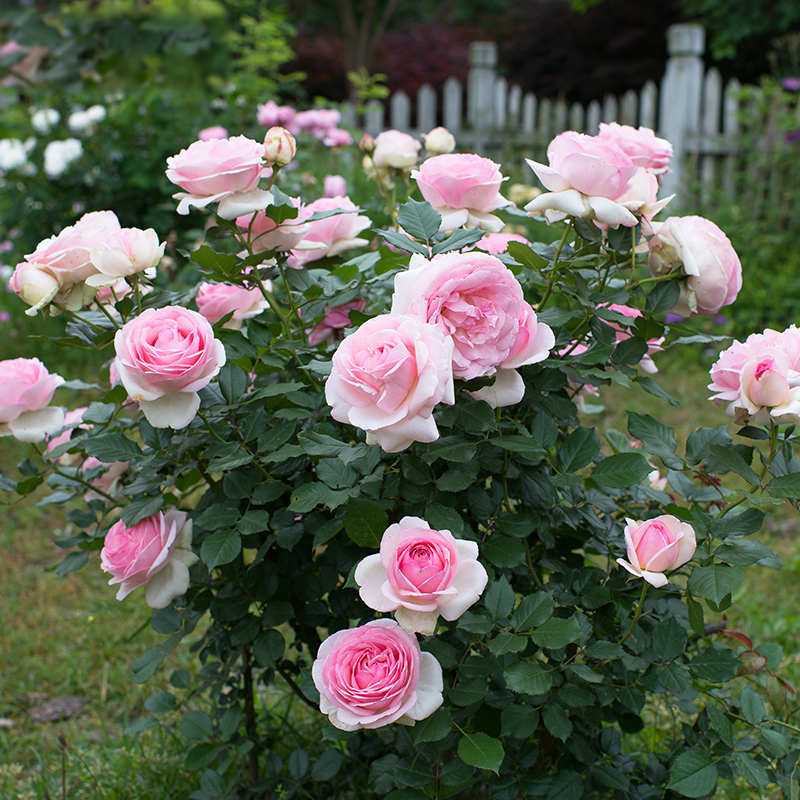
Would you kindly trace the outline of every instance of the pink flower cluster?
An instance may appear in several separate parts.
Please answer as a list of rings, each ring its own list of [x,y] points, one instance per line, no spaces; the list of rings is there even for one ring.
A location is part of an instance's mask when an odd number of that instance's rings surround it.
[[[353,143],[352,136],[345,130],[338,127],[341,121],[341,113],[334,109],[312,109],[299,112],[289,106],[279,106],[275,101],[271,100],[264,104],[259,104],[257,108],[257,120],[259,124],[267,128],[279,126],[284,128],[294,135],[303,132],[321,141],[328,147],[346,146]]]
[[[793,325],[782,332],[768,329],[761,333],[752,334],[743,342],[735,342],[722,352],[710,371],[711,381],[708,388],[715,392],[711,399],[718,405],[727,404],[726,413],[740,424],[750,421],[760,424],[800,422],[800,329]]]
[[[111,210],[85,213],[74,225],[65,228],[58,234],[40,242],[36,249],[17,265],[11,280],[11,288],[31,307],[26,313],[32,315],[52,302],[74,312],[92,301],[99,289],[113,285],[121,280],[143,274],[155,267],[163,255],[165,247],[153,229],[122,228],[116,215]]]
[[[528,164],[548,191],[533,199],[524,207],[530,216],[543,214],[548,222],[555,222],[568,216],[589,218],[607,226],[635,226],[641,217],[650,218],[670,200],[656,201],[658,185],[656,176],[665,172],[672,154],[672,146],[645,127],[637,129],[614,123],[602,126],[597,137],[570,131],[557,135],[547,148],[548,165],[527,159]]]

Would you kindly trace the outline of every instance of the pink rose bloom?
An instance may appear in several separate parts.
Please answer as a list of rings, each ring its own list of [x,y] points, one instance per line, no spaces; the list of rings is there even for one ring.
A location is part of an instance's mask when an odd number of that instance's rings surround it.
[[[591,396],[595,397],[599,396],[599,390],[596,386],[586,383],[579,383],[568,378],[567,385],[572,392],[571,398],[581,413],[588,413],[587,402],[587,398]],[[589,346],[582,344],[575,344],[574,342],[557,351],[557,355],[564,357],[571,355],[578,356],[587,351]]]
[[[268,303],[257,286],[250,289],[230,284],[202,282],[199,287],[195,300],[198,310],[210,323],[214,324],[232,311],[234,315],[222,326],[231,329],[240,329],[244,320],[251,318],[261,313],[268,307]]]
[[[680,270],[684,277],[681,281],[681,297],[672,312],[682,315],[715,313],[735,300],[742,285],[741,262],[727,236],[711,221],[698,216],[670,217],[663,223],[651,223],[655,235],[649,241],[649,270],[654,277]]]
[[[380,133],[374,140],[374,149],[372,156],[375,166],[379,168],[408,169],[416,165],[419,159],[419,151],[422,145],[417,139],[410,135],[397,130],[387,130]]]
[[[257,107],[257,118],[258,124],[268,128],[279,126],[292,130],[292,124],[296,115],[296,111],[289,106],[280,106],[274,101],[270,100],[265,104],[259,104]]]
[[[100,467],[106,468],[99,476],[90,481],[93,486],[106,494],[113,496],[118,496],[117,489],[120,479],[129,469],[129,462],[101,462],[93,457],[89,457],[84,460],[80,471],[85,474],[90,470]],[[90,490],[84,494],[84,500],[88,502],[94,499],[105,499],[98,492]]]
[[[185,512],[174,509],[164,514],[160,512],[141,521],[129,528],[120,520],[109,529],[101,554],[101,569],[112,575],[109,585],[121,584],[115,599],[122,600],[139,586],[146,586],[146,603],[153,608],[165,608],[175,598],[185,593],[189,584],[189,567],[199,559],[191,550],[192,534],[192,523]]]
[[[292,122],[292,126],[287,126],[291,130],[294,126],[298,130],[306,132],[319,139],[324,139],[330,130],[337,128],[341,121],[341,114],[338,110],[332,109],[313,109],[297,113]]]
[[[656,587],[662,587],[669,582],[663,572],[678,568],[690,560],[696,550],[696,539],[694,529],[688,524],[682,522],[672,515],[662,515],[647,521],[637,521],[627,518],[624,533],[627,549],[628,561],[618,557],[617,562],[633,575],[644,578],[647,582]]]
[[[308,229],[300,246],[294,248],[288,263],[295,268],[299,268],[310,262],[329,256],[334,256],[350,249],[367,245],[370,241],[357,235],[372,225],[370,218],[357,214],[361,210],[347,197],[339,197],[331,198],[323,197],[305,206],[310,217],[315,212],[338,210],[342,212],[334,215],[308,222]]]
[[[379,619],[357,628],[338,631],[326,639],[321,645],[311,670],[314,683],[320,694],[320,710],[327,715],[334,726],[345,731],[379,728],[394,722],[410,725],[431,715],[442,704],[443,678],[441,666],[431,653],[422,652],[415,636],[406,632],[393,620]]]
[[[16,268],[11,280],[12,289],[32,307],[25,312],[33,316],[39,309],[55,300],[70,310],[78,310],[91,301],[95,290],[85,284],[87,279],[99,273],[91,258],[92,249],[104,247],[109,239],[120,230],[119,220],[111,210],[85,213],[73,226],[66,227],[57,235],[44,240]]]
[[[615,202],[624,207],[639,218],[648,222],[674,198],[674,194],[659,201],[657,195],[659,187],[657,176],[640,166],[623,192]]]
[[[498,164],[474,154],[445,154],[427,158],[418,169],[411,172],[411,176],[417,183],[424,199],[442,215],[441,231],[453,230],[462,226],[475,227],[491,232],[499,232],[505,223],[491,212],[511,204],[499,194],[503,178]]]
[[[427,151],[430,156],[449,154],[455,150],[456,146],[456,141],[452,133],[446,128],[440,126],[433,129],[427,134],[423,134],[424,143]]]
[[[664,337],[659,337],[661,338],[648,340],[648,351],[639,363],[643,370],[649,374],[654,374],[659,371],[652,358],[652,354],[661,351]],[[629,306],[618,304],[611,304],[606,307],[633,320],[642,316],[642,312]],[[619,323],[607,319],[607,323],[616,330],[615,337],[618,343],[630,338],[631,334],[628,328],[624,327]]]
[[[354,141],[352,135],[346,130],[338,128],[331,128],[325,132],[325,134],[322,140],[323,144],[328,147],[342,147],[351,145]]]
[[[73,430],[77,428],[89,429],[93,426],[87,425],[81,425],[83,414],[87,409],[87,407],[81,407],[65,413],[61,432],[57,435],[48,437],[47,446],[47,454],[51,453],[55,448],[70,441]]]
[[[544,360],[554,344],[554,335],[548,325],[538,322],[535,313],[525,300],[519,283],[511,271],[495,256],[474,251],[439,255],[428,261],[417,255],[411,257],[409,271],[396,273],[392,307],[392,314],[407,314],[435,326],[454,341],[453,376],[464,380],[493,375],[499,369],[506,374],[498,375],[494,391],[475,395],[493,404],[506,406],[520,401],[525,386],[514,368]]]
[[[180,201],[177,210],[180,215],[188,214],[190,207],[204,208],[212,203],[219,203],[217,212],[223,219],[233,219],[241,215],[266,208],[273,200],[271,193],[258,188],[260,179],[271,174],[264,162],[265,149],[263,144],[241,135],[224,139],[195,142],[178,154],[167,159],[167,178],[185,191],[172,196]]]
[[[88,277],[86,283],[90,286],[100,287],[112,285],[120,279],[154,269],[163,256],[166,243],[160,243],[155,229],[122,228],[110,234],[105,242],[91,249],[90,254],[92,263],[99,273]]]
[[[406,631],[432,635],[435,631],[439,614],[447,620],[455,620],[478,600],[488,581],[487,570],[477,561],[478,549],[476,542],[455,539],[448,530],[433,530],[422,518],[406,516],[383,533],[379,554],[368,556],[358,564],[354,575],[362,600],[371,608],[380,612],[396,611],[396,619]]]
[[[323,184],[323,191],[324,197],[328,198],[346,196],[347,192],[346,181],[341,175],[326,175]]]
[[[224,139],[228,138],[228,133],[226,129],[219,125],[208,127],[199,131],[198,138],[201,141],[208,141],[218,139]]]
[[[328,309],[323,321],[308,332],[308,341],[310,346],[315,346],[323,342],[332,340],[336,331],[347,327],[351,325],[349,314],[352,310],[363,312],[367,301],[363,298],[358,298],[339,305]]]
[[[297,217],[284,220],[280,225],[263,211],[258,211],[253,214],[246,214],[236,218],[236,224],[242,231],[247,233],[247,237],[255,252],[263,252],[269,250],[285,251],[304,248],[303,240],[310,229],[306,221],[313,212],[308,207],[301,204],[299,200],[295,198],[292,202],[299,208]],[[324,245],[315,243],[310,249],[323,249]]]
[[[179,429],[187,426],[196,415],[200,402],[197,392],[208,384],[224,364],[226,359],[224,347],[215,337],[211,325],[201,314],[181,307],[169,306],[159,309],[148,309],[124,325],[115,335],[116,370],[131,400],[138,402],[147,419],[153,427]]]
[[[711,399],[718,405],[727,404],[726,413],[740,424],[753,420],[758,424],[769,424],[770,419],[780,424],[800,422],[800,331],[794,325],[782,333],[768,329],[761,334],[752,334],[743,342],[735,342],[720,355],[710,372],[712,383],[707,387],[715,392]]]
[[[642,126],[638,128],[614,122],[610,123],[600,123],[597,138],[614,144],[631,158],[635,166],[644,168],[655,175],[670,173],[669,164],[673,154],[673,147],[667,140],[657,137],[652,129]]]
[[[406,315],[390,314],[370,319],[342,341],[332,358],[332,370],[325,387],[326,400],[332,408],[332,418],[365,430],[367,444],[378,443],[385,452],[399,452],[415,441],[430,442],[440,437],[432,412],[439,401],[451,405],[455,402],[451,364],[452,358],[452,340],[444,336],[439,329]]]
[[[65,381],[60,375],[50,373],[39,359],[18,358],[0,361],[0,436],[9,435],[23,442],[40,442],[63,427],[65,415],[64,408],[49,407],[56,389]]]
[[[493,255],[498,255],[503,253],[507,250],[509,242],[516,241],[529,246],[529,242],[523,235],[512,233],[490,233],[483,236],[473,247]]]
[[[617,201],[625,192],[637,169],[631,158],[613,143],[589,135],[568,131],[555,137],[547,148],[549,166],[526,159],[528,164],[548,191],[535,198],[524,207],[530,217],[543,212],[548,222],[558,221],[568,216],[588,218],[613,227],[636,225],[638,221],[634,215]]]

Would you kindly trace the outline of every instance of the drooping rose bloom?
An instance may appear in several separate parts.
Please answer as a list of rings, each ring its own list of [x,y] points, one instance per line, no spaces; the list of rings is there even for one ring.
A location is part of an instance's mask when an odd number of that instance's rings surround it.
[[[760,334],[752,334],[743,342],[735,342],[720,355],[710,372],[712,383],[707,387],[716,393],[710,398],[718,405],[727,404],[726,413],[740,424],[750,421],[767,425],[771,419],[779,424],[800,422],[800,331],[793,325],[782,333],[769,329]]]
[[[334,726],[345,731],[379,728],[394,722],[410,725],[431,715],[442,703],[443,680],[442,669],[435,657],[421,650],[415,636],[406,632],[393,620],[379,619],[357,628],[338,631],[322,642],[312,668],[312,677],[320,695],[320,710],[327,715]]]
[[[478,251],[439,255],[429,261],[417,255],[411,257],[409,270],[396,274],[392,306],[392,314],[407,314],[435,326],[454,341],[453,376],[464,380],[501,373],[498,378],[504,391],[477,395],[493,404],[504,405],[520,402],[525,387],[514,368],[544,360],[554,344],[554,335],[548,325],[538,322],[535,313],[525,300],[519,283],[511,271],[496,257]]]
[[[367,432],[366,443],[378,443],[385,452],[399,452],[415,441],[426,442],[434,441],[440,436],[432,413],[439,401],[452,405],[455,399],[451,364],[452,358],[452,340],[444,336],[439,329],[406,315],[390,314],[370,319],[342,341],[332,358],[332,369],[325,386],[325,395],[335,420],[353,425]]]
[[[242,327],[243,321],[261,313],[268,307],[268,303],[257,286],[251,289],[231,284],[202,282],[199,287],[195,300],[199,311],[210,323],[214,324],[232,311],[234,315],[223,326],[230,329],[238,329]],[[271,286],[269,281],[264,281],[269,292]]]
[[[291,267],[299,268],[310,262],[329,256],[338,255],[346,250],[366,245],[370,241],[357,236],[372,224],[369,218],[357,213],[361,210],[347,197],[336,197],[332,198],[322,197],[305,206],[310,217],[315,212],[322,212],[338,210],[342,212],[324,218],[309,221],[307,231],[303,238],[301,246],[294,249],[288,263]],[[312,249],[309,244],[321,245]]]
[[[497,163],[474,154],[443,154],[426,159],[417,170],[411,171],[411,177],[416,181],[424,199],[442,215],[441,231],[453,230],[462,226],[476,227],[489,232],[499,232],[505,223],[491,212],[511,204],[499,193],[504,178]]]
[[[240,215],[263,209],[272,203],[273,198],[271,192],[257,188],[260,180],[271,173],[264,163],[265,148],[263,144],[241,135],[229,138],[195,142],[167,160],[166,178],[185,191],[172,196],[180,201],[176,211],[180,214],[188,214],[191,207],[204,208],[212,203],[218,203],[217,213],[224,219],[234,219]]]
[[[614,143],[618,147],[631,158],[635,166],[644,168],[655,176],[669,172],[669,164],[673,154],[673,147],[667,140],[657,137],[652,129],[642,126],[637,129],[631,126],[612,123],[600,123],[597,138]]]
[[[10,435],[23,442],[40,442],[63,427],[65,415],[64,409],[50,406],[56,388],[65,382],[60,375],[50,373],[39,359],[18,358],[0,361],[0,435]]]
[[[192,523],[184,512],[173,509],[164,514],[160,512],[144,519],[129,528],[120,520],[109,529],[101,554],[101,569],[112,575],[109,585],[120,584],[116,599],[121,601],[137,587],[146,586],[146,603],[153,608],[165,608],[175,598],[185,593],[189,583],[189,567],[199,559],[191,550],[192,534]]]
[[[487,570],[477,561],[478,549],[476,542],[455,539],[448,530],[432,530],[426,521],[417,517],[405,517],[385,531],[381,540],[380,553],[366,557],[357,566],[354,577],[362,600],[371,608],[380,612],[396,611],[395,618],[405,630],[430,635],[434,633],[439,615],[448,620],[455,620],[478,600],[488,581]]]
[[[670,217],[663,223],[650,223],[655,234],[649,241],[649,270],[654,277],[678,271],[685,277],[681,279],[681,297],[672,312],[682,315],[715,313],[735,300],[742,285],[742,274],[740,260],[728,238],[714,222],[698,216]]]
[[[644,578],[647,582],[656,587],[662,587],[669,582],[663,572],[678,568],[690,560],[696,550],[696,539],[694,530],[688,523],[684,523],[671,515],[662,515],[647,521],[635,521],[626,517],[627,524],[624,530],[628,559],[617,558],[617,562],[633,575]]]
[[[379,168],[409,169],[417,164],[421,147],[421,143],[414,137],[406,133],[396,130],[386,130],[377,135],[374,141],[374,149],[372,156],[375,166]]]
[[[159,309],[148,309],[127,323],[115,335],[116,358],[114,363],[120,379],[132,401],[138,402],[147,419],[153,427],[179,429],[188,425],[196,415],[200,402],[197,392],[208,384],[224,364],[226,359],[224,347],[215,337],[211,325],[201,314],[181,307],[169,306]]]
[[[349,314],[352,310],[363,312],[367,301],[363,298],[357,298],[328,309],[322,322],[308,332],[308,341],[310,346],[315,346],[325,341],[332,340],[335,332],[351,325]]]
[[[99,273],[92,261],[91,252],[97,248],[104,248],[109,240],[121,230],[119,221],[112,210],[85,213],[73,226],[66,227],[57,235],[44,240],[16,267],[11,283],[13,291],[32,307],[25,312],[32,316],[41,308],[55,300],[60,304],[73,311],[78,310],[91,301],[96,290],[86,284],[87,279]]]
[[[548,146],[548,166],[526,158],[528,164],[548,191],[538,196],[524,207],[530,217],[543,213],[548,222],[555,222],[568,216],[589,218],[611,227],[636,225],[638,220],[629,210],[618,202],[637,170],[631,158],[612,142],[572,131],[567,131],[555,137]]]

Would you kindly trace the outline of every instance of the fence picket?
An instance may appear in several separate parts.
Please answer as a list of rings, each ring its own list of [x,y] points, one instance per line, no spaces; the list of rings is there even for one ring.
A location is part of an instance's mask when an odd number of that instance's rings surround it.
[[[417,95],[417,128],[420,133],[426,133],[436,127],[436,105],[437,101],[436,92],[430,84],[426,83],[419,88]]]
[[[732,145],[725,160],[722,184],[724,192],[729,195],[734,191],[736,162],[736,154],[735,143],[738,139],[740,134],[739,111],[739,98],[741,91],[741,85],[737,79],[731,79],[725,89],[723,101],[723,117],[722,124],[723,133],[727,141]]]
[[[602,110],[602,121],[606,123],[617,121],[618,117],[618,103],[617,98],[610,94],[606,94],[603,99]]]
[[[524,96],[522,110],[522,128],[523,134],[532,136],[535,130],[536,125],[537,105],[537,97],[531,93],[528,93]]]
[[[460,82],[456,78],[451,76],[445,82],[443,90],[443,125],[456,136],[460,133],[462,126],[463,109],[462,94],[462,87]]]
[[[644,85],[641,91],[639,105],[639,125],[655,130],[657,121],[658,94],[658,90],[655,83],[650,79]]]
[[[570,108],[569,121],[569,126],[571,130],[582,132],[584,131],[584,110],[582,105],[578,103],[573,103]]]
[[[638,98],[636,93],[632,90],[628,90],[623,96],[621,104],[621,111],[620,115],[622,124],[636,127],[638,119]]]
[[[599,126],[602,115],[601,105],[598,101],[594,100],[590,102],[587,110],[586,123],[586,134],[595,135],[599,132]]]
[[[704,81],[703,94],[703,109],[702,113],[700,146],[702,150],[700,167],[701,183],[701,199],[704,203],[709,201],[716,172],[716,159],[713,154],[720,146],[722,95],[722,78],[717,68],[711,68],[707,73]]]

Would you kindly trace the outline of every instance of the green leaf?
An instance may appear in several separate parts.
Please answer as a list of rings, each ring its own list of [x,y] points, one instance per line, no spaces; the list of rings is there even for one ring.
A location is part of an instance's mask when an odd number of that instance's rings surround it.
[[[87,454],[106,464],[115,462],[128,461],[142,456],[142,451],[137,443],[129,439],[120,432],[112,432],[84,437],[82,441]]]
[[[688,639],[686,629],[673,617],[669,617],[654,627],[651,642],[652,650],[658,660],[663,663],[673,661],[685,651]]]
[[[593,776],[601,783],[612,788],[622,791],[627,791],[630,787],[630,782],[623,772],[609,765],[603,764],[597,764],[593,770]]]
[[[386,511],[373,501],[363,498],[351,498],[348,502],[345,514],[345,531],[352,541],[361,546],[378,549],[384,532],[389,525]]]
[[[706,703],[705,710],[708,716],[711,727],[717,732],[721,740],[730,747],[735,746],[735,740],[732,722],[727,716],[723,710],[718,708],[712,703]]]
[[[181,639],[183,634],[180,632],[172,635],[166,641],[152,647],[146,651],[133,662],[132,667],[134,681],[141,684],[149,680],[163,662],[167,655],[171,652]]]
[[[181,720],[180,727],[181,732],[186,738],[195,740],[208,739],[213,736],[213,723],[210,716],[206,712],[198,710],[186,712]]]
[[[494,655],[501,655],[511,652],[521,652],[527,645],[527,639],[525,636],[513,634],[503,630],[487,643],[487,646]]]
[[[475,458],[476,452],[476,445],[472,443],[455,436],[441,438],[435,442],[428,445],[424,456],[426,461],[432,462],[436,458],[441,458],[450,461],[465,464],[469,463]]]
[[[202,245],[190,253],[192,261],[209,270],[226,276],[234,273],[237,268],[237,260],[235,255],[223,253],[218,253],[213,250],[207,245]]]
[[[445,737],[453,727],[449,711],[446,707],[441,707],[430,716],[422,720],[417,722],[411,730],[411,735],[412,739],[417,746],[421,743],[439,741]]]
[[[285,642],[282,634],[277,630],[267,630],[260,633],[255,640],[253,644],[253,654],[259,665],[266,667],[273,667],[279,659],[283,656],[285,649]]]
[[[238,402],[242,397],[247,389],[248,381],[246,373],[239,367],[232,363],[228,362],[221,369],[218,375],[219,384],[223,395],[227,402],[231,404]]]
[[[69,573],[82,568],[88,562],[89,552],[82,550],[68,553],[56,567],[54,571],[58,576],[62,577]]]
[[[545,452],[541,445],[534,439],[530,437],[520,436],[497,436],[490,440],[491,444],[506,450],[517,453],[536,464],[544,458]]]
[[[718,604],[744,581],[744,575],[741,567],[717,564],[707,566],[698,566],[694,568],[689,578],[687,587],[693,596],[705,598]]]
[[[147,496],[138,497],[125,506],[121,513],[121,518],[125,525],[130,527],[142,520],[157,513],[162,507],[164,502],[164,498],[161,494],[153,497]]]
[[[398,208],[397,222],[400,227],[413,237],[431,245],[434,235],[438,232],[443,217],[426,201],[418,201],[410,199]]]
[[[375,232],[385,240],[388,244],[405,251],[414,254],[419,254],[429,258],[429,249],[413,241],[409,236],[395,231],[385,230],[376,230]]]
[[[543,722],[553,736],[564,741],[568,739],[572,732],[573,726],[564,708],[556,703],[550,703],[543,708],[542,713]]]
[[[315,759],[313,764],[311,773],[314,780],[319,781],[331,780],[339,771],[344,761],[344,756],[342,752],[333,748],[329,748],[320,756]]]
[[[686,601],[688,612],[688,618],[692,630],[700,636],[704,636],[704,614],[702,605],[689,594],[687,594]]]
[[[682,695],[691,684],[691,679],[687,670],[680,665],[674,662],[657,667],[655,673],[657,679],[665,691],[670,692],[677,696]]]
[[[670,778],[667,788],[673,790],[686,797],[697,798],[710,794],[713,790],[718,777],[717,767],[708,754],[696,751],[690,751],[679,754],[672,762],[670,772]]]
[[[510,537],[495,533],[486,540],[481,546],[481,556],[487,559],[493,564],[502,568],[511,568],[526,563],[526,552],[524,544]]]
[[[513,692],[530,695],[540,695],[546,693],[552,685],[553,679],[552,674],[537,663],[529,663],[522,661],[518,661],[508,667],[504,671],[504,677],[508,688]]]
[[[504,750],[500,741],[491,737],[484,733],[478,732],[471,734],[465,734],[460,740],[458,746],[459,757],[467,764],[482,769],[489,770],[499,775],[499,769],[504,757]]]
[[[504,577],[494,581],[486,591],[484,595],[484,604],[494,620],[501,619],[509,615],[513,607],[515,600],[514,592],[507,580]]]
[[[691,433],[687,439],[686,446],[686,458],[692,464],[698,464],[711,454],[710,447],[711,444],[727,445],[733,442],[725,426],[719,426],[714,428],[709,428],[703,427]]]
[[[739,705],[746,720],[752,725],[757,725],[765,719],[766,715],[766,709],[762,700],[756,692],[749,686],[745,686],[742,690],[739,699]]]
[[[690,667],[693,674],[702,679],[715,683],[722,683],[734,677],[742,663],[733,651],[727,647],[713,646],[694,656],[691,662]]]
[[[652,314],[666,312],[672,309],[678,301],[680,296],[680,288],[677,280],[671,280],[658,282],[648,296],[646,300],[645,309]]]
[[[713,537],[722,538],[729,535],[745,536],[757,533],[761,528],[767,513],[754,508],[750,508],[740,513],[731,513],[711,524],[709,531]]]
[[[671,405],[677,408],[681,408],[680,402],[676,399],[653,379],[645,375],[638,375],[633,377],[634,382],[640,385],[644,391],[667,402]]]
[[[710,452],[723,467],[741,476],[752,485],[758,486],[760,482],[759,477],[742,456],[740,452],[736,449],[734,445],[721,445],[713,443],[709,445]]]
[[[594,468],[591,477],[600,484],[614,488],[623,488],[642,481],[653,469],[641,453],[617,453],[604,459]]]
[[[159,691],[147,698],[144,704],[145,709],[153,713],[163,713],[174,709],[176,705],[175,697],[169,691]]]
[[[521,242],[513,241],[509,241],[507,248],[508,254],[516,261],[523,266],[538,271],[547,266],[549,262],[544,258],[536,253],[530,246]]]
[[[484,233],[479,229],[457,229],[443,241],[436,244],[431,251],[433,256],[444,253],[462,249],[466,247],[470,247],[476,243],[483,237]]]
[[[772,497],[796,499],[800,497],[800,473],[791,473],[773,479],[767,486],[767,490]]]
[[[538,710],[527,705],[511,704],[502,709],[501,716],[501,732],[503,736],[510,736],[515,738],[526,739],[534,733],[539,723],[539,714]]]
[[[552,615],[554,608],[554,602],[550,593],[544,591],[524,597],[511,616],[511,623],[514,629],[521,632],[528,631],[546,622]]]
[[[238,556],[242,548],[241,535],[237,530],[229,529],[214,533],[204,540],[201,549],[201,558],[210,570],[218,566],[230,563]]]
[[[213,505],[207,509],[195,518],[195,524],[201,529],[207,531],[213,531],[225,527],[231,527],[237,522],[240,516],[238,509],[222,505]]]
[[[769,777],[765,769],[756,758],[744,752],[734,752],[734,760],[742,775],[750,784],[756,787],[762,793],[769,783]]]
[[[677,446],[673,429],[648,415],[643,415],[628,411],[628,430],[633,437],[641,441],[646,450],[660,457],[666,466],[675,469],[681,469],[684,461],[674,454]]]
[[[562,618],[552,617],[532,631],[531,638],[540,647],[551,649],[557,649],[575,641],[584,635],[576,617]]]
[[[335,490],[321,482],[310,482],[298,487],[293,494],[289,509],[303,515],[312,510],[318,505],[323,505],[330,509],[334,509],[348,501],[358,489]]]
[[[599,452],[601,444],[597,435],[593,429],[581,427],[572,432],[565,440],[558,451],[559,468],[562,473],[575,472],[589,464]]]

